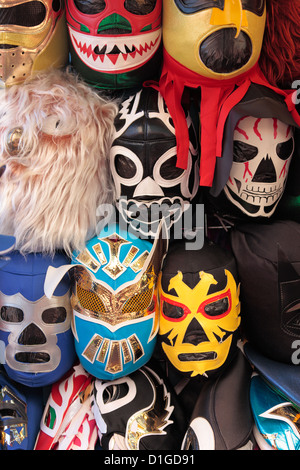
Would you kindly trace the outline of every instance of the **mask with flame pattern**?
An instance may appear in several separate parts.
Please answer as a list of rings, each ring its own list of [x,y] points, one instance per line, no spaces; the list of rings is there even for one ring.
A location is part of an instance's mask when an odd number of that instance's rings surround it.
[[[162,348],[167,358],[176,369],[185,375],[193,377],[199,375],[209,376],[215,374],[229,359],[236,350],[236,342],[240,318],[239,287],[236,283],[236,269],[233,257],[217,245],[206,242],[201,250],[197,251],[186,250],[184,244],[178,242],[170,246],[162,272],[159,284],[160,316],[159,332]]]
[[[159,236],[153,243],[136,237],[114,223],[104,228],[99,235],[88,241],[83,251],[73,253],[72,264],[65,266],[65,271],[72,269],[74,278],[74,286],[72,298],[73,314],[72,328],[75,339],[75,348],[82,366],[91,374],[99,379],[111,380],[128,374],[145,364],[152,356],[158,330],[158,317],[156,285],[167,240]],[[49,285],[56,276],[52,270],[53,275],[49,274]]]
[[[68,42],[64,11],[61,0],[25,0],[21,1],[13,0],[1,0],[0,5],[0,79],[4,82],[5,86],[10,86],[21,83],[33,73],[51,68],[59,68],[64,66],[68,60]]]
[[[137,86],[141,86],[144,80],[152,78],[158,69],[161,61],[161,22],[162,0],[67,0],[66,5],[66,15],[69,33],[71,60],[75,68],[87,82],[96,87],[107,89],[114,89],[133,88]]]
[[[164,47],[171,57],[190,70],[204,77],[219,79],[234,77],[247,71],[257,63],[261,50],[265,26],[265,0],[164,0],[163,7],[164,11],[163,22]]]

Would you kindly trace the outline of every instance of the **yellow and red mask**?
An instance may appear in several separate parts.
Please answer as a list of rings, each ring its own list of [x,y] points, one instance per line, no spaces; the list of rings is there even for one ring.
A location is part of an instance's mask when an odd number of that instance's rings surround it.
[[[261,50],[265,27],[266,13],[265,0],[164,0],[163,33],[164,48],[177,61],[189,69],[203,76],[218,79],[233,77],[245,72],[255,65],[259,58]]]
[[[160,321],[159,332],[162,348],[167,358],[178,371],[192,377],[199,375],[208,376],[222,367],[236,347],[236,333],[241,322],[240,315],[239,288],[236,283],[233,272],[234,264],[227,255],[216,245],[207,245],[196,254],[192,251],[185,251],[186,266],[188,266],[188,272],[182,273],[178,264],[178,273],[173,275],[176,258],[184,260],[182,249],[172,250],[168,253],[159,285],[160,313]],[[198,271],[197,265],[201,265],[202,251],[203,250],[205,271]],[[216,261],[220,252],[223,266],[217,266]],[[211,254],[212,264],[210,270],[207,262]],[[169,255],[175,259],[168,260]],[[195,257],[199,259],[195,264]]]
[[[268,88],[272,87],[260,69],[259,64],[266,22],[266,0],[163,0],[163,66],[158,86],[150,82],[149,86],[157,87],[162,95],[171,114],[176,132],[177,150],[177,166],[186,170],[188,153],[188,132],[185,120],[183,92],[193,88],[200,90],[200,139],[201,145],[200,186],[212,186],[216,161],[216,157],[222,157],[223,148],[224,126],[230,111],[246,94],[251,84],[255,83]],[[274,87],[275,92],[284,97],[290,112],[296,115],[295,119],[300,123],[300,118],[292,101],[293,90],[281,90]]]

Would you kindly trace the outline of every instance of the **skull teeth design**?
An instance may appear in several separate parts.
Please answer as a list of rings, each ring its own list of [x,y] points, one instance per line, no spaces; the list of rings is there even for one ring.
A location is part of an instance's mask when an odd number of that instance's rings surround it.
[[[225,193],[229,199],[242,209],[244,207],[240,204],[248,204],[244,208],[249,216],[257,216],[258,214],[266,216],[270,216],[279,202],[283,192],[283,186],[271,185],[258,186],[248,185],[238,194],[227,184],[224,188]]]
[[[255,204],[260,204],[263,200],[265,204],[271,204],[277,200],[280,196],[282,192],[283,188],[281,187],[277,187],[276,185],[272,185],[268,188],[266,184],[263,186],[253,186],[247,185],[244,191],[239,196],[246,201],[251,202]]]
[[[169,198],[165,197],[160,199],[149,201],[151,202],[143,201],[129,200],[120,198],[118,202],[118,209],[124,220],[128,223],[136,230],[147,236],[155,236],[161,219],[164,219],[168,228],[178,221],[189,205],[190,204],[179,197]]]
[[[161,40],[161,29],[150,32],[142,35],[117,37],[106,37],[87,35],[74,30],[69,25],[69,31],[72,44],[77,54],[86,65],[94,70],[102,72],[127,72],[141,66],[148,61],[155,53],[159,47]]]

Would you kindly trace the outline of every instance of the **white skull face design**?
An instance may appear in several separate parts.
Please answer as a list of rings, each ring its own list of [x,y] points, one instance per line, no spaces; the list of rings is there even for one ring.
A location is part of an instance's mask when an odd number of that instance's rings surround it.
[[[278,203],[283,193],[288,174],[290,164],[294,149],[294,128],[274,118],[259,118],[247,116],[240,120],[236,126],[234,133],[233,162],[229,178],[224,189],[227,198],[243,212],[249,216],[256,217],[260,216],[269,217],[273,214]]]
[[[156,233],[160,220],[164,218],[168,227],[172,226],[189,206],[199,187],[199,177],[197,141],[191,117],[187,116],[190,138],[189,156],[187,169],[176,168],[177,156],[175,130],[169,113],[162,97],[155,89],[146,88],[127,99],[121,105],[118,117],[115,121],[116,129],[115,137],[111,150],[111,169],[116,189],[119,211],[123,219],[135,230],[147,236],[152,236]]]

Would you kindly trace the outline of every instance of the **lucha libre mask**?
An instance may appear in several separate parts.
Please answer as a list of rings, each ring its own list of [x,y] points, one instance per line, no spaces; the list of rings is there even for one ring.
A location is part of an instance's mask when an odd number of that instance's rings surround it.
[[[253,418],[249,401],[249,391],[252,369],[249,363],[241,351],[239,349],[234,358],[223,371],[215,380],[207,380],[201,383],[200,387],[195,386],[195,381],[190,382],[180,396],[180,400],[186,400],[189,395],[194,395],[194,405],[190,420],[182,446],[182,450],[248,450],[252,449],[252,444],[250,438],[253,425]]]
[[[160,313],[160,319],[159,332],[162,348],[167,358],[176,369],[185,375],[193,377],[199,375],[211,375],[223,365],[234,350],[236,345],[235,333],[240,325],[240,313],[239,288],[236,283],[236,269],[233,257],[222,250],[218,245],[205,243],[203,248],[197,252],[190,250],[185,250],[184,244],[177,242],[170,246],[162,271],[159,287]]]
[[[163,5],[163,28],[164,46],[169,55],[188,69],[206,77],[219,79],[233,77],[247,71],[257,63],[260,55],[265,25],[265,0],[164,0]]]
[[[0,372],[0,450],[33,450],[35,441],[39,430],[41,417],[42,417],[44,406],[42,389],[37,388],[33,389],[17,384],[7,376],[2,369]]]
[[[40,425],[39,433],[36,439],[34,450],[94,450],[97,434],[96,422],[91,410],[91,401],[94,378],[84,370],[81,364],[76,363],[61,380],[54,383],[51,388],[51,392],[46,403]]]
[[[227,198],[244,213],[255,218],[259,216],[269,217],[273,214],[284,190],[291,160],[294,150],[294,129],[276,118],[258,118],[246,116],[237,123],[234,133],[233,161],[229,179],[224,189]]]
[[[161,59],[161,20],[162,0],[94,0],[90,1],[84,0],[66,0],[66,13],[69,35],[72,64],[87,82],[96,87],[110,89],[132,88],[141,85],[145,79],[152,78],[158,69]]]
[[[115,185],[120,215],[133,229],[145,236],[155,236],[162,216],[168,228],[177,222],[188,208],[198,189],[199,185],[198,153],[196,134],[189,114],[187,117],[190,138],[188,164],[186,171],[176,167],[176,144],[175,131],[171,118],[161,94],[157,90],[150,88],[144,88],[121,103],[118,115],[115,121],[115,136],[111,149],[111,170]]]
[[[88,241],[83,251],[73,253],[72,265],[65,266],[65,270],[74,269],[74,291],[72,296],[73,314],[73,322],[72,326],[77,354],[83,367],[94,376],[101,379],[110,380],[126,375],[142,366],[150,359],[155,345],[158,328],[158,318],[156,284],[166,240],[157,237],[153,245],[150,241],[140,239],[112,223],[103,229],[98,236]],[[49,287],[60,273],[49,273]]]
[[[283,397],[276,388],[270,387],[268,383],[258,374],[254,374],[251,380],[250,389],[250,401],[253,414],[255,421],[254,434],[260,450],[300,450],[300,434],[299,411],[295,405]]]
[[[287,364],[293,364],[293,353],[294,346],[300,339],[299,327],[300,315],[299,305],[300,299],[300,272],[299,268],[300,252],[300,224],[290,220],[276,220],[271,223],[247,223],[239,224],[237,228],[231,232],[231,242],[232,250],[236,260],[241,284],[241,302],[243,306],[243,312],[242,321],[244,334],[252,346],[269,359]]]
[[[47,257],[40,254],[28,254],[26,258],[17,251],[9,254],[10,260],[0,271],[0,342],[5,349],[3,361],[5,369],[9,377],[22,384],[33,387],[37,387],[51,384],[63,375],[73,364],[75,357],[75,352],[71,326],[70,284],[68,279],[63,279],[57,288],[53,297],[49,300],[44,294],[44,285],[45,275],[49,266],[58,266],[66,263],[66,257],[58,254],[53,257]]]
[[[1,0],[0,7],[0,78],[6,86],[22,83],[27,77],[38,71],[45,70],[49,68],[59,68],[65,65],[68,59],[68,43],[64,12],[62,5],[61,0],[26,0],[22,1],[10,0]]]
[[[171,450],[179,449],[187,426],[186,420],[176,396],[161,374],[159,375],[151,368],[145,366],[129,375],[110,382],[101,381],[96,379],[94,383],[94,390],[93,411],[98,427],[101,446],[103,450]]]

